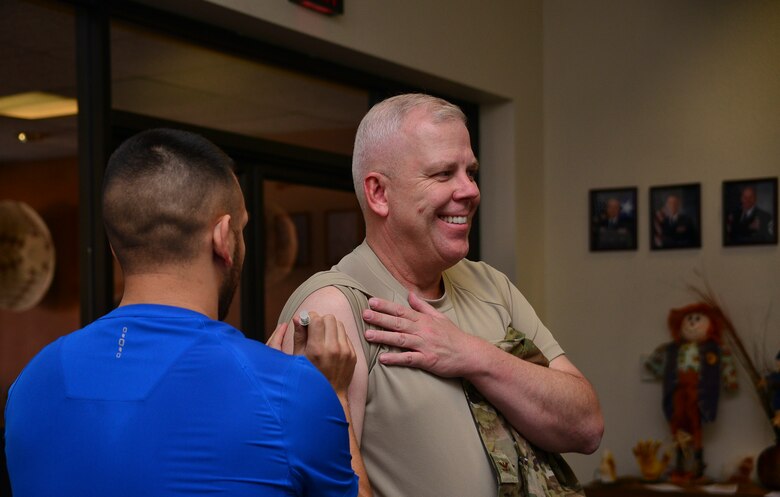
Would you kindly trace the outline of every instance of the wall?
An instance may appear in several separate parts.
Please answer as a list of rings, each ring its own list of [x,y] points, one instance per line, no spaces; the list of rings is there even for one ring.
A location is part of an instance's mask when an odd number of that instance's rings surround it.
[[[685,284],[708,281],[755,355],[772,362],[780,346],[780,256],[778,246],[723,248],[721,230],[721,186],[723,180],[779,176],[780,159],[780,2],[754,1],[603,0],[587,2],[549,0],[544,9],[545,203],[547,261],[545,265],[547,322],[565,344],[569,353],[598,389],[607,421],[603,446],[615,453],[619,474],[638,474],[630,449],[639,438],[668,439],[668,431],[661,410],[661,385],[640,382],[640,356],[670,338],[664,321],[669,310],[695,301]],[[705,429],[705,457],[709,476],[718,477],[733,469],[740,456],[755,456],[774,440],[744,371],[740,371],[740,392],[722,399],[717,420]],[[703,236],[701,249],[649,251],[648,190],[650,186],[701,182]],[[639,190],[639,248],[636,252],[588,253],[587,208],[589,188],[637,186]],[[598,459],[575,456],[570,458],[581,476],[590,476]]]

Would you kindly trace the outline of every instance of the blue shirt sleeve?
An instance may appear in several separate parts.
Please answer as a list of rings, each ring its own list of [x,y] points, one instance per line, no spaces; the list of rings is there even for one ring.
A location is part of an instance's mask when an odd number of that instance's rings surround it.
[[[349,443],[348,424],[338,398],[325,377],[304,357],[297,358],[303,367],[297,369],[300,373],[295,379],[291,378],[291,382],[282,402],[281,411],[283,429],[289,442],[289,450],[288,455],[293,478],[300,495],[330,497],[356,496],[358,491],[358,478],[352,469]]]

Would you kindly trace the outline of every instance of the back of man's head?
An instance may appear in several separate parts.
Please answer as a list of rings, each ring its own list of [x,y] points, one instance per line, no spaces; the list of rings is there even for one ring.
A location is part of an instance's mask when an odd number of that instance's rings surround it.
[[[413,93],[398,95],[387,99],[373,106],[362,120],[356,133],[352,163],[353,182],[359,203],[364,207],[363,180],[370,171],[388,172],[379,170],[383,167],[390,167],[404,151],[399,149],[393,141],[403,126],[405,118],[414,110],[421,109],[427,113],[433,123],[437,123],[454,120],[466,123],[466,117],[459,107],[440,98],[424,94]]]
[[[126,141],[111,155],[105,173],[103,187],[103,213],[107,236],[123,270],[128,274],[142,272],[166,264],[187,262],[195,259],[202,236],[218,214],[237,212],[240,193],[234,177],[232,160],[214,144],[197,134],[173,129],[154,129],[139,133]]]

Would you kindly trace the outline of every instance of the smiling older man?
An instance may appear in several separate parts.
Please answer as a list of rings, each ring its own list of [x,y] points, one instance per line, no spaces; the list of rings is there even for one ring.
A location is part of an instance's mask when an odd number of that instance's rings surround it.
[[[279,320],[286,322],[301,309],[318,308],[342,320],[359,356],[349,392],[353,423],[376,496],[471,496],[519,495],[525,470],[515,442],[509,439],[507,452],[491,451],[500,441],[485,439],[484,408],[506,421],[506,430],[550,452],[594,452],[603,432],[603,421],[594,389],[567,357],[523,296],[505,276],[488,265],[465,260],[469,247],[468,234],[481,197],[475,178],[479,165],[472,151],[463,113],[454,104],[426,95],[413,94],[394,97],[372,107],[357,131],[353,161],[353,179],[366,224],[366,241],[329,271],[314,275],[292,295]],[[541,350],[544,367],[509,353],[503,345],[518,338],[531,340]]]

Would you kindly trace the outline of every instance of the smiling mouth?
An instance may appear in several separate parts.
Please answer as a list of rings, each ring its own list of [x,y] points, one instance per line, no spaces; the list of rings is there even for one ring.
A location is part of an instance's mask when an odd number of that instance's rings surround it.
[[[440,219],[447,223],[452,224],[456,224],[460,225],[462,224],[466,224],[468,219],[467,216],[439,216]]]

